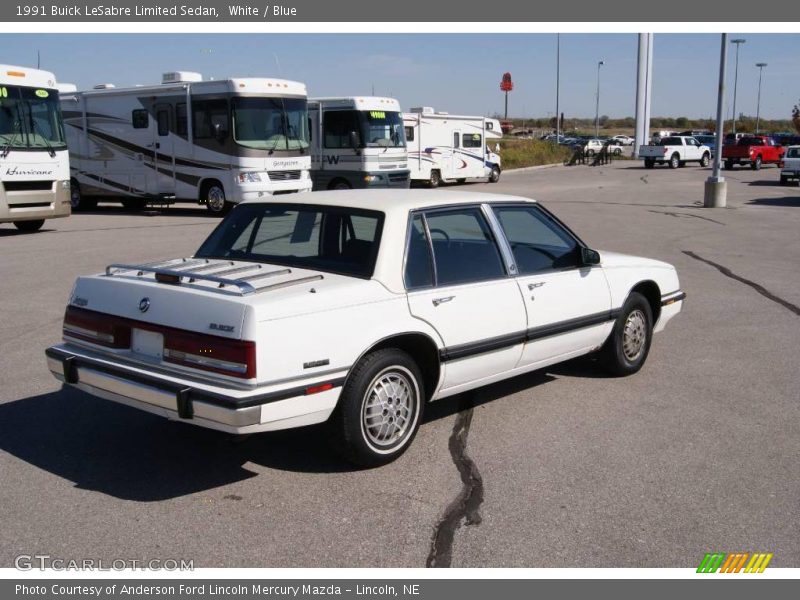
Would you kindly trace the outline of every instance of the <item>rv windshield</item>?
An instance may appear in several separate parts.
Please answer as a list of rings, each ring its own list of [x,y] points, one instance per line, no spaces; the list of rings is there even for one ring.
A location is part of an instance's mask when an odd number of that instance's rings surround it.
[[[360,111],[359,115],[364,145],[368,147],[405,147],[406,143],[402,118],[399,112],[389,112],[376,110]]]
[[[0,147],[12,149],[64,149],[65,142],[57,91],[47,89],[2,85],[0,89]]]
[[[300,150],[308,148],[309,142],[307,103],[305,99],[291,98],[233,97],[232,108],[234,139],[238,144],[250,148],[270,150]]]

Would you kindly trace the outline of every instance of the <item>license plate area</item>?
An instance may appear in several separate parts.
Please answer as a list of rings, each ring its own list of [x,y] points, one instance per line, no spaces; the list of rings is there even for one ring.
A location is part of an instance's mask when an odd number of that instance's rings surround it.
[[[133,328],[131,338],[131,350],[134,354],[151,359],[161,361],[163,356],[164,338],[162,333]]]

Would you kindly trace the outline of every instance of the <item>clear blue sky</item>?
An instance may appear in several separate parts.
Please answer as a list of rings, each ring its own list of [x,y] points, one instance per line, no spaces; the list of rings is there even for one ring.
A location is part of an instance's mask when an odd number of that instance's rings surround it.
[[[156,82],[165,70],[196,70],[208,76],[281,76],[306,82],[312,95],[344,95],[369,94],[374,84],[375,94],[396,96],[405,108],[424,105],[455,113],[495,113],[504,110],[499,84],[503,72],[511,71],[516,89],[510,94],[510,116],[544,116],[555,111],[555,34],[250,34],[228,35],[194,34],[38,34],[0,35],[0,62],[36,66],[36,49],[41,51],[42,67],[54,71],[60,81],[77,83],[80,89],[105,81],[125,85]],[[561,107],[568,117],[593,117],[597,60],[605,60],[601,76],[601,113],[614,117],[634,116],[637,36],[633,34],[562,34],[561,73]],[[720,34],[656,34],[652,116],[710,117],[715,114]],[[741,48],[737,111],[755,115],[758,74],[755,62],[766,62],[760,113],[767,118],[788,118],[792,107],[800,98],[800,34],[742,34],[731,35],[748,39]],[[729,61],[728,117],[732,106],[733,52]]]

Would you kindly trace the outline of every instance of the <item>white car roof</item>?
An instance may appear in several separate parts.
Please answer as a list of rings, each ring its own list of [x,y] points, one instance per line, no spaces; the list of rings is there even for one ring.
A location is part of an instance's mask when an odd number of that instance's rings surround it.
[[[376,210],[386,213],[407,213],[412,210],[462,204],[476,204],[494,202],[523,202],[532,203],[536,201],[529,198],[504,194],[476,193],[451,190],[435,190],[413,189],[398,190],[386,189],[364,189],[362,190],[349,190],[323,191],[289,196],[281,195],[266,199],[257,199],[245,201],[249,204],[267,203],[310,204],[314,205],[347,207]]]

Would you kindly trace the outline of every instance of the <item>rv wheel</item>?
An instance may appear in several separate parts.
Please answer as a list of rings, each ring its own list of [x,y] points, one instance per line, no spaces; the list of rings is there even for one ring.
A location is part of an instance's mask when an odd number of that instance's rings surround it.
[[[500,168],[495,165],[493,167],[489,177],[489,182],[492,183],[496,183],[499,181],[501,173]]]
[[[431,170],[430,177],[427,185],[431,188],[435,188],[439,186],[441,182],[441,176],[439,170]]]
[[[219,215],[224,215],[230,210],[231,204],[226,200],[224,191],[220,183],[214,182],[209,184],[205,193],[205,201],[207,208],[212,214]]]

